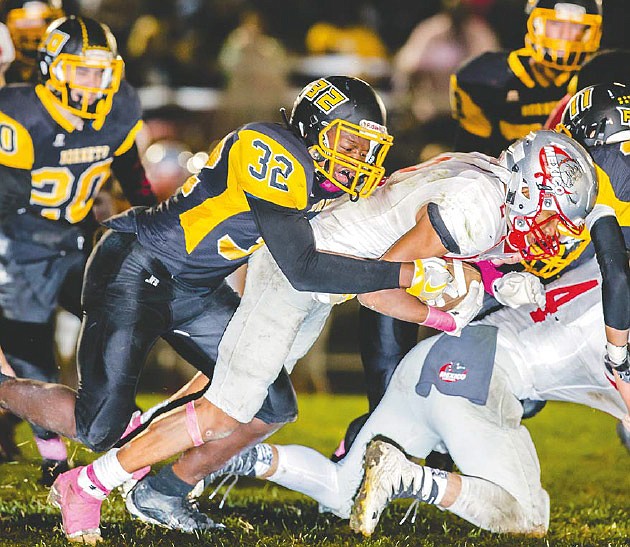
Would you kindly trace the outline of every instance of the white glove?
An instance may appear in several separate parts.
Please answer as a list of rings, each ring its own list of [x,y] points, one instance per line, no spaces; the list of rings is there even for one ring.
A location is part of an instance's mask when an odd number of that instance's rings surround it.
[[[516,308],[523,305],[534,305],[543,310],[546,306],[545,289],[539,278],[532,274],[525,272],[510,272],[505,275],[495,280],[493,284],[494,296],[498,302],[511,308]]]
[[[447,313],[453,317],[456,325],[456,329],[446,333],[453,336],[460,336],[462,329],[471,322],[480,311],[483,305],[484,293],[483,286],[477,281],[472,281],[469,286],[467,295],[461,302]]]
[[[337,305],[352,299],[357,295],[355,294],[341,294],[319,293],[312,293],[312,297],[315,301],[326,304],[333,305]]]
[[[447,269],[445,260],[433,257],[431,258],[413,260],[415,268],[411,286],[405,290],[425,303],[437,301],[453,278]]]

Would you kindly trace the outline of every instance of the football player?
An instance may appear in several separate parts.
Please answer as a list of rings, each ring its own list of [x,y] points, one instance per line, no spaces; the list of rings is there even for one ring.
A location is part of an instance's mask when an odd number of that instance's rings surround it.
[[[57,20],[49,29],[39,51],[39,85],[8,86],[0,90],[0,170],[2,174],[0,193],[0,342],[17,376],[55,382],[58,375],[53,349],[53,314],[58,304],[80,317],[80,282],[90,244],[86,239],[91,219],[89,215],[95,196],[113,171],[124,187],[129,200],[136,204],[150,204],[155,202],[138,157],[134,139],[142,124],[140,103],[136,93],[122,78],[123,64],[117,53],[115,41],[108,28],[91,19],[70,17]],[[51,484],[59,470],[67,469],[65,445],[58,436],[43,428],[34,427],[36,444],[43,458],[43,482]]]
[[[630,88],[620,82],[586,87],[573,96],[565,108],[559,128],[587,147],[596,165],[600,187],[598,199],[608,210],[613,210],[617,215],[605,215],[591,223],[590,234],[603,277],[602,290],[607,343],[606,342],[605,365],[615,377],[620,392],[625,395],[627,404],[630,411],[630,370],[628,352],[628,341],[630,330],[630,270],[627,259],[630,248],[630,159]],[[624,426],[622,421],[618,428],[622,440],[630,439],[630,427]]]
[[[289,280],[297,289],[333,292],[367,292],[383,288],[422,287],[424,283],[422,264],[360,260],[317,251],[307,216],[322,207],[326,200],[348,195],[352,201],[370,194],[384,176],[382,164],[392,141],[385,127],[385,110],[381,100],[371,87],[359,79],[335,76],[314,81],[299,94],[286,127],[269,123],[251,123],[227,135],[212,152],[207,164],[198,176],[191,177],[177,194],[155,208],[137,208],[108,222],[113,230],[103,237],[92,254],[86,271],[83,293],[83,325],[77,354],[82,384],[78,394],[62,385],[4,378],[0,389],[3,406],[35,423],[78,440],[96,450],[107,450],[119,439],[135,407],[136,383],[148,352],[158,337],[165,337],[188,360],[211,378],[220,338],[238,303],[238,298],[225,282],[225,277],[246,261],[253,251],[265,243]],[[296,402],[290,384],[280,377],[260,415],[272,424],[293,420]],[[200,418],[216,436],[222,436],[239,422],[206,400]],[[81,201],[101,179],[88,179],[80,195],[58,214],[73,218],[86,209]],[[61,192],[41,181],[34,194],[46,215]],[[98,90],[92,83],[86,93],[73,98],[73,91],[59,86],[62,96],[79,102],[73,107],[83,115],[91,111],[89,97]],[[62,35],[43,43],[46,51],[67,44]],[[82,159],[87,151],[70,149],[67,159],[71,164]],[[97,118],[113,99],[113,93],[103,95],[104,106],[93,111]],[[50,67],[51,80],[57,84],[60,72],[56,63]],[[120,65],[102,73],[109,78],[119,74]],[[194,409],[188,409],[189,421],[197,426]],[[104,154],[104,148],[94,147],[93,154]],[[94,511],[85,514],[94,521]],[[59,410],[50,414],[51,405]]]
[[[601,0],[528,0],[526,4],[527,26],[524,48],[514,51],[497,51],[484,53],[468,62],[452,75],[450,88],[452,117],[459,123],[454,149],[458,151],[479,151],[496,156],[513,141],[533,130],[540,129],[557,102],[564,96],[571,78],[586,60],[599,48],[603,13]],[[378,314],[363,307],[359,315],[361,359],[365,370],[368,392],[369,410],[373,409],[382,396],[393,371],[402,358],[416,343],[418,330],[416,325]],[[543,407],[540,403],[525,402],[527,415],[533,415]],[[336,454],[344,455],[343,441]],[[356,427],[351,424],[349,434]]]
[[[441,156],[424,164],[397,172],[380,191],[360,203],[334,202],[311,222],[319,247],[332,252],[404,261],[420,256],[426,266],[434,256],[489,257],[505,258],[545,249],[551,252],[559,223],[577,231],[594,202],[597,184],[587,153],[569,138],[548,131],[528,136],[506,152],[501,162],[480,154],[458,154]],[[277,424],[264,425],[259,410],[271,382],[305,353],[317,337],[332,306],[331,297],[314,299],[310,293],[295,290],[271,258],[274,250],[262,248],[251,257],[244,296],[222,338],[212,384],[203,396],[179,411],[151,424],[144,434],[98,460],[86,475],[98,479],[102,493],[110,489],[136,469],[174,454],[175,450],[204,443],[200,432],[208,430],[205,411],[209,401],[240,423],[233,434],[190,451],[176,467],[168,466],[156,477],[128,497],[131,511],[145,519],[192,532],[209,528],[184,498],[199,478],[215,467],[217,460],[235,453],[277,429]],[[478,311],[483,293],[475,281],[461,304],[449,313],[423,304],[403,290],[395,289],[361,296],[362,302],[387,313],[456,334]],[[67,488],[73,476],[66,475],[70,481],[61,480],[53,486],[64,509],[75,493]],[[546,173],[547,184],[544,190],[534,183],[534,172]],[[562,157],[562,174],[552,180],[549,169]],[[552,189],[564,176],[572,196]],[[64,523],[70,522],[65,508]],[[541,192],[552,199],[541,200]],[[530,302],[540,301],[538,293]]]
[[[451,104],[453,117],[458,121],[460,129],[455,148],[464,151],[478,150],[493,155],[497,154],[514,140],[533,130],[541,128],[555,105],[566,93],[570,79],[586,60],[599,48],[602,26],[602,0],[528,0],[526,10],[528,17],[524,48],[511,52],[501,51],[484,53],[468,62],[451,77]]]
[[[50,23],[64,15],[61,0],[7,0],[3,6],[3,19],[9,30],[15,49],[16,57],[5,76],[8,83],[21,82],[36,82],[38,77],[37,64],[37,56],[39,44]]]
[[[483,529],[499,533],[518,533],[541,536],[547,532],[550,514],[549,498],[540,481],[540,466],[532,439],[521,421],[522,407],[518,399],[529,398],[563,401],[583,404],[630,421],[622,399],[599,364],[604,335],[599,268],[593,258],[547,286],[546,305],[542,310],[529,305],[516,309],[506,307],[465,328],[460,338],[439,335],[424,340],[408,353],[394,373],[383,398],[360,431],[345,458],[336,464],[312,449],[298,445],[280,446],[258,445],[231,460],[222,472],[261,477],[314,498],[324,510],[349,519],[351,528],[368,536],[374,531],[383,510],[392,499],[410,499],[439,506]],[[403,452],[421,459],[437,448],[449,450],[460,472],[453,473],[410,462]]]

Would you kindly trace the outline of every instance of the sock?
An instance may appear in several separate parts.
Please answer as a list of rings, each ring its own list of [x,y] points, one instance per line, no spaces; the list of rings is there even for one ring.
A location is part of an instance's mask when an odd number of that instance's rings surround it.
[[[220,477],[228,475],[232,475],[252,477],[258,477],[266,473],[271,466],[273,458],[273,453],[270,445],[264,443],[260,443],[239,453],[231,458],[219,469],[208,474],[204,480],[204,489]]]
[[[419,499],[424,502],[427,503],[439,505],[445,495],[448,479],[447,471],[432,468],[424,466],[425,474]]]
[[[259,477],[267,473],[271,466],[273,459],[273,453],[271,445],[264,443],[260,443],[253,448],[256,450],[256,461],[254,465],[254,476]]]
[[[88,471],[92,468],[93,476],[89,476],[92,481],[96,478],[97,486],[102,486],[102,490],[108,493],[115,488],[121,485],[132,478],[132,474],[125,471],[120,464],[117,458],[118,447],[110,450],[87,467]]]
[[[67,451],[66,446],[60,437],[55,436],[49,439],[44,439],[36,436],[34,437],[36,445],[40,454],[43,459],[59,461],[63,461],[67,459]]]
[[[192,491],[195,485],[191,485],[180,479],[173,471],[172,464],[168,464],[161,469],[156,475],[148,478],[149,485],[155,490],[165,495],[170,496],[185,497]]]
[[[278,452],[278,467],[275,473],[266,479],[289,489],[305,494],[341,516],[348,518],[352,499],[344,500],[338,482],[337,472],[338,466],[317,451],[309,448],[297,445],[275,445]]]

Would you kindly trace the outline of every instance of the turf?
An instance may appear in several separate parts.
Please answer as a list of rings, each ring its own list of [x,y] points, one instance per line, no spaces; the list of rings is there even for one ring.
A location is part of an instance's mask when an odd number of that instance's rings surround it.
[[[573,405],[549,403],[541,414],[526,422],[535,440],[541,462],[543,483],[551,496],[551,522],[549,534],[543,539],[500,536],[481,531],[451,514],[426,506],[420,506],[415,523],[398,524],[409,504],[400,500],[386,510],[374,535],[367,540],[353,534],[345,521],[318,513],[316,503],[303,496],[273,485],[255,481],[241,482],[231,492],[224,508],[219,511],[217,498],[209,502],[205,493],[200,505],[228,526],[228,530],[198,537],[180,534],[130,520],[118,495],[104,505],[102,523],[104,546],[166,546],[181,547],[207,545],[283,546],[288,545],[365,546],[591,546],[614,547],[630,545],[630,477],[628,473],[629,455],[619,442],[614,432],[615,420],[605,414]],[[0,546],[60,546],[66,544],[58,526],[59,512],[46,504],[47,489],[36,484],[38,470],[34,447],[26,425],[21,425],[18,431],[23,457],[21,462],[0,465]],[[311,446],[327,454],[333,451],[349,420],[363,412],[366,406],[364,398],[353,396],[300,395],[300,419],[275,435],[273,440],[282,443],[299,443]],[[77,445],[72,445],[71,450],[76,464],[88,463],[95,455]],[[144,397],[140,404],[146,407],[157,400],[153,397]]]

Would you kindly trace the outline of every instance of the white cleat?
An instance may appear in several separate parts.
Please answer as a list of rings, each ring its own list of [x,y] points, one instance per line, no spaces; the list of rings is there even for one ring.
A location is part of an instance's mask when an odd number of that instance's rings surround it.
[[[367,447],[364,460],[364,477],[354,502],[350,519],[350,526],[353,531],[369,536],[373,533],[383,511],[391,500],[398,498],[421,498],[425,472],[425,468],[409,461],[404,453],[391,444],[381,440],[373,440]]]

